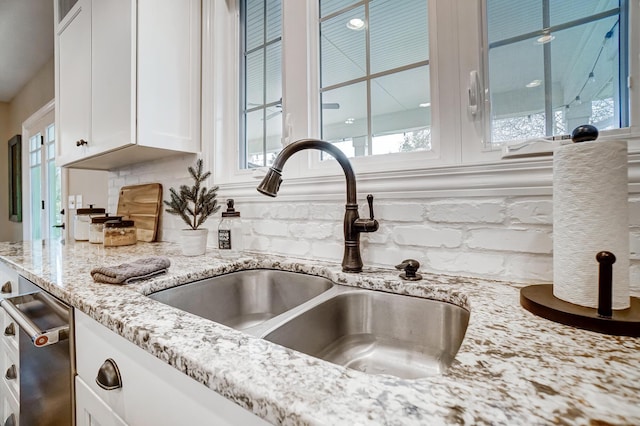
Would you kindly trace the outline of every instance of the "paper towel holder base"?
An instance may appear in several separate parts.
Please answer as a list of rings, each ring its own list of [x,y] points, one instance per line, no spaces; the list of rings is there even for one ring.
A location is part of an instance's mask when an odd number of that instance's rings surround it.
[[[554,296],[552,284],[532,285],[522,288],[520,292],[520,302],[523,307],[534,314],[552,321],[605,334],[636,337],[640,337],[640,298],[630,297],[630,308],[622,310],[614,310],[611,318],[604,318],[598,315],[597,309],[585,307],[564,301]]]

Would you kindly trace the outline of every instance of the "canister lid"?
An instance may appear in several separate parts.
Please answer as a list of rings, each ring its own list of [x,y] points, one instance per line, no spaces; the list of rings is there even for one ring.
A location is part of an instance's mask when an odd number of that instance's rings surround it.
[[[104,223],[105,228],[120,228],[133,227],[135,223],[133,220],[109,220]]]
[[[90,203],[89,208],[83,208],[77,209],[76,214],[79,215],[102,214],[106,212],[105,208],[94,208],[92,204],[91,205]]]
[[[104,223],[108,221],[122,220],[122,216],[110,216],[107,214],[104,216],[95,216],[91,218],[91,223]]]

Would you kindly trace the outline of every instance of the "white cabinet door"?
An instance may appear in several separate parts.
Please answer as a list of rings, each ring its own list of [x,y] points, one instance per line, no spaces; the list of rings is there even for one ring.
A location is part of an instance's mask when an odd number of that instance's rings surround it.
[[[135,134],[132,130],[136,101],[132,88],[136,68],[135,59],[135,44],[132,37],[135,33],[136,25],[136,1],[124,0],[94,0],[92,4],[91,35],[91,128],[92,134],[89,146],[89,154],[94,155],[135,143]]]
[[[78,375],[90,389],[126,423],[133,426],[162,426],[187,425],[191,426],[220,425],[268,425],[265,421],[163,362],[127,340],[104,327],[80,311],[76,311],[75,320],[76,346],[76,365]],[[95,379],[100,368],[107,359],[111,359],[120,372],[121,387],[109,391],[98,386]]]
[[[82,379],[76,376],[75,385],[76,383],[76,426],[125,426],[126,424],[109,406],[96,395]]]
[[[85,156],[88,145],[78,145],[79,141],[90,141],[91,97],[91,0],[79,0],[66,19],[59,28],[56,44],[56,86],[57,148],[56,162],[61,165]]]

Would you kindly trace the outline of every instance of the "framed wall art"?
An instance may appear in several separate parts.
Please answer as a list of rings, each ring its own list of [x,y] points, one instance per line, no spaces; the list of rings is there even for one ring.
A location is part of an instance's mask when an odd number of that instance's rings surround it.
[[[8,161],[9,183],[9,220],[15,222],[22,222],[22,193],[21,170],[21,135],[16,135],[8,141]]]

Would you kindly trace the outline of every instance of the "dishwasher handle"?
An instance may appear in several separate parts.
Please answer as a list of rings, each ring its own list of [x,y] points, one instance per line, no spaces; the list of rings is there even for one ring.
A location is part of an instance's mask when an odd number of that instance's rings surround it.
[[[35,347],[42,347],[54,344],[69,338],[69,319],[67,314],[65,324],[60,326],[45,330],[41,330],[29,317],[16,306],[22,304],[32,302],[39,302],[45,304],[50,309],[59,315],[66,312],[65,308],[53,298],[41,292],[35,292],[1,300],[0,305],[4,308],[7,313],[30,338]]]

